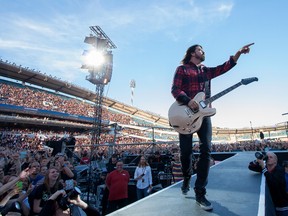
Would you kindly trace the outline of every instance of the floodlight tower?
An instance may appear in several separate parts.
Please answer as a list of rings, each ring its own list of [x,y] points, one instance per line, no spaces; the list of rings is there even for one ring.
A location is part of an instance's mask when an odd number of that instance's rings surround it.
[[[136,86],[136,82],[133,78],[130,82],[131,94],[131,104],[133,107],[134,95],[134,90]]]
[[[104,32],[99,26],[90,26],[90,30],[95,34],[91,34],[88,36],[86,36],[84,42],[88,44],[92,45],[92,49],[84,51],[84,63],[81,68],[83,69],[87,69],[90,74],[86,76],[86,80],[87,80],[96,86],[96,93],[94,111],[94,116],[93,133],[91,143],[93,146],[99,144],[100,134],[101,134],[102,112],[102,105],[104,86],[110,82],[112,74],[113,62],[113,57],[111,49],[117,48],[115,44],[111,40]]]
[[[94,106],[94,117],[92,134],[91,141],[91,156],[93,151],[95,147],[99,145],[102,123],[102,106],[104,86],[110,82],[112,74],[113,62],[113,57],[111,49],[117,48],[116,46],[104,32],[99,26],[90,26],[90,30],[95,34],[91,34],[88,36],[86,36],[84,42],[92,46],[91,50],[84,50],[83,56],[84,63],[80,69],[87,69],[90,74],[86,76],[86,80],[87,80],[96,86]],[[87,203],[89,203],[89,199],[90,187],[88,187]],[[89,176],[91,177],[91,163],[90,167]],[[90,177],[89,177],[88,184],[92,183]],[[90,157],[90,164],[92,158]]]

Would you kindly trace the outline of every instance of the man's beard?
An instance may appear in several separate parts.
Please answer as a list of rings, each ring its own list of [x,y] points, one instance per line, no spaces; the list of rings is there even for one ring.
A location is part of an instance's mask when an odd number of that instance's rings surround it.
[[[200,55],[202,56],[199,55],[197,55],[194,57],[202,62],[205,61],[205,55]]]

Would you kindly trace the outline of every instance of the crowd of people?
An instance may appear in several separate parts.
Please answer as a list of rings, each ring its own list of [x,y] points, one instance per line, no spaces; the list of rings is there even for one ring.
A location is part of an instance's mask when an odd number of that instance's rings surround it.
[[[77,173],[74,168],[74,166],[63,153],[58,153],[53,156],[52,152],[41,148],[33,151],[23,151],[19,152],[16,147],[14,148],[5,147],[1,146],[0,167],[1,171],[0,182],[1,188],[0,186],[1,205],[0,203],[1,214],[5,215],[12,211],[16,211],[22,215],[70,215],[71,208],[66,208],[59,202],[49,201],[63,198],[65,194],[74,189],[77,184]],[[98,216],[100,214],[97,210],[84,204],[79,195],[80,193],[70,202],[71,197],[67,197],[67,202],[72,203],[87,211],[98,212]],[[50,210],[48,214],[46,209]]]
[[[3,146],[18,150],[37,150],[41,148],[51,141],[59,141],[67,138],[72,134],[67,131],[62,131],[62,132],[50,130],[25,129],[1,128],[0,133],[1,138],[0,145]],[[137,154],[141,154],[142,150],[147,148],[147,153],[158,151],[163,154],[170,152],[178,145],[174,144],[162,142],[152,146],[150,142],[142,144],[139,141],[139,145],[129,145],[129,143],[133,143],[136,139],[132,138],[126,137],[126,142],[120,137],[116,137],[115,143],[113,143],[113,135],[108,136],[104,135],[103,136],[100,144],[113,144],[114,151],[119,154],[130,155]],[[249,141],[232,143],[218,144],[212,144],[211,149],[212,152],[223,152],[246,151],[264,151],[265,149],[286,150],[288,149],[288,142],[279,140],[262,140],[261,142],[257,141]],[[75,139],[75,146],[74,153],[79,156],[83,152],[88,151],[89,153],[91,146],[91,136],[74,132],[73,136]],[[109,147],[105,145],[97,147],[97,152],[107,157]],[[195,142],[193,145],[193,151],[197,153],[199,150],[199,143]]]
[[[13,85],[2,83],[0,83],[1,98],[6,98],[5,104],[7,104],[45,110],[50,110],[77,115],[83,116],[94,117],[94,108],[92,103],[90,103],[58,94],[49,92],[42,90],[25,86]],[[102,116],[103,120],[112,120],[116,122],[120,122],[124,124],[130,124],[132,121],[131,117],[126,115],[122,115],[117,113],[110,112],[106,109],[102,109]]]
[[[146,149],[139,145],[116,145],[113,151],[115,156],[114,163],[109,163],[109,150],[107,146],[99,147],[91,152],[90,145],[83,145],[83,138],[77,138],[77,134],[74,134],[76,142],[73,154],[76,155],[73,160],[69,159],[65,154],[60,153],[53,155],[51,149],[45,145],[47,141],[58,140],[69,137],[67,133],[60,133],[56,136],[53,131],[19,130],[14,129],[9,131],[7,129],[0,132],[1,137],[0,142],[0,183],[2,192],[0,205],[4,214],[10,210],[16,202],[20,203],[21,209],[23,215],[30,215],[40,214],[42,208],[45,208],[45,204],[55,192],[59,195],[65,193],[61,191],[67,187],[77,186],[77,173],[74,167],[81,164],[89,163],[90,160],[105,164],[106,172],[109,173],[117,169],[116,163],[127,156],[132,155],[152,155],[154,151],[158,154],[150,161],[150,158],[142,157],[133,176],[129,175],[136,180],[137,195],[138,199],[145,197],[151,189],[152,184],[151,169],[150,165],[159,159],[158,155],[174,155],[172,162],[173,182],[177,182],[183,179],[180,172],[181,164],[179,160],[179,146],[176,144],[164,144],[152,146]],[[247,151],[264,151],[268,149],[287,149],[287,142],[279,141],[270,141],[264,140],[261,142],[249,142],[226,144],[218,144],[212,145],[212,150],[220,152]],[[106,206],[108,213],[122,206],[125,202],[112,205],[113,196],[108,193]],[[53,202],[57,211],[62,211],[57,202]],[[198,142],[193,147],[194,152],[198,152]],[[25,179],[21,177],[23,173],[28,168]],[[14,186],[7,187],[12,181]],[[64,213],[70,211],[66,209]],[[126,194],[123,198],[127,199]],[[117,171],[122,173],[122,170]],[[102,183],[105,183],[105,178]]]
[[[121,129],[121,136],[107,132],[101,133],[99,146],[91,146],[91,134],[82,134],[78,132],[60,131],[33,129],[23,129],[15,127],[0,128],[0,208],[2,215],[9,215],[13,211],[25,216],[34,215],[68,215],[73,211],[84,212],[88,215],[104,215],[127,205],[128,193],[128,183],[133,178],[136,182],[136,191],[137,199],[142,199],[151,193],[155,181],[152,174],[152,164],[161,162],[160,155],[169,155],[169,166],[173,177],[170,183],[174,183],[183,180],[179,145],[166,142],[156,143],[150,143],[152,136],[151,132],[128,127]],[[93,116],[93,104],[57,94],[29,87],[0,83],[1,98],[6,98],[5,104],[55,111],[84,116]],[[79,178],[75,166],[88,164],[92,161],[104,165],[98,184],[105,185],[101,206],[101,211],[83,201],[77,188]],[[263,139],[259,141],[252,141],[216,144],[211,144],[211,152],[259,151],[276,150],[288,150],[288,142],[277,140],[267,140]],[[107,109],[103,109],[103,119],[111,120],[125,125],[145,125],[144,122],[137,122],[130,116],[117,113]],[[75,138],[73,153],[61,150],[58,154],[53,154],[54,149],[48,143],[55,142],[67,144],[69,137]],[[140,159],[133,174],[127,172],[123,167],[125,159],[128,155],[140,157]],[[200,152],[200,142],[193,142],[192,150],[195,154]],[[194,162],[193,169],[197,170],[197,161]],[[155,135],[164,138],[162,132]],[[175,139],[168,134],[170,140]],[[111,155],[111,145],[113,149],[113,155]],[[215,164],[212,159],[210,165]]]

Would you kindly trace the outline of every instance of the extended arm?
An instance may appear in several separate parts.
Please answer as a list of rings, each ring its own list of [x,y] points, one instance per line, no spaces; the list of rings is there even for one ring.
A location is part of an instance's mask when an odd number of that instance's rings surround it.
[[[241,54],[246,54],[250,52],[250,46],[254,45],[254,43],[249,43],[251,44],[248,44],[244,46],[236,52],[234,56],[232,56],[233,59],[235,63],[237,62]]]

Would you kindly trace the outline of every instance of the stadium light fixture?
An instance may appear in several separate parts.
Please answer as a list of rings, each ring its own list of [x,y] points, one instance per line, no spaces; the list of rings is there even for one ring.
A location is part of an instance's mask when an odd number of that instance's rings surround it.
[[[96,85],[102,84],[106,85],[110,82],[112,74],[113,62],[113,57],[111,49],[116,48],[115,44],[109,38],[99,26],[91,26],[90,29],[95,35],[91,34],[85,37],[84,42],[88,44],[93,46],[93,48],[89,50],[84,50],[83,55],[82,53],[83,59],[83,63],[80,69],[87,69],[90,74],[86,76],[86,80],[87,80]]]
[[[89,35],[91,36],[86,36],[84,40],[84,42],[91,45],[95,44],[97,39],[96,36],[95,36],[91,34]]]
[[[83,58],[84,64],[85,65],[89,67],[96,67],[100,66],[105,63],[105,57],[103,52],[95,49],[91,49],[93,50],[85,50],[83,54]]]
[[[108,47],[108,39],[94,36],[91,33],[90,36],[86,36],[84,40],[84,42],[93,46],[97,49],[100,50],[102,50]]]

